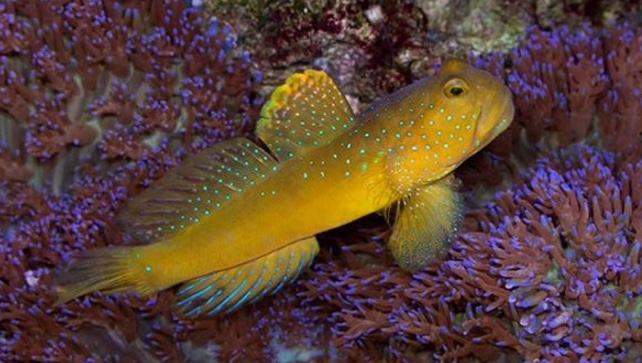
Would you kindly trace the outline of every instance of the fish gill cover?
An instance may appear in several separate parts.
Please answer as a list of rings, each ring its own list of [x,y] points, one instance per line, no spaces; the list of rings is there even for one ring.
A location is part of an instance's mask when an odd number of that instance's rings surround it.
[[[103,295],[96,293],[52,309],[51,268],[73,251],[129,241],[111,222],[122,205],[186,156],[218,141],[249,131],[257,113],[256,85],[259,80],[246,54],[237,49],[231,29],[220,21],[209,22],[179,1],[89,2],[7,1],[0,5],[0,130],[2,138],[0,202],[0,361],[118,361],[233,361],[298,360],[303,361],[352,361],[363,360],[412,361],[433,359],[466,361],[615,359],[632,362],[642,354],[640,252],[642,209],[640,132],[642,31],[626,24],[607,29],[557,27],[546,32],[532,27],[523,43],[508,53],[496,53],[473,59],[474,63],[505,78],[514,95],[518,113],[512,127],[458,173],[467,187],[491,185],[504,191],[484,198],[492,200],[470,211],[447,257],[412,275],[398,269],[384,252],[386,231],[378,218],[369,218],[324,236],[321,254],[310,272],[294,285],[270,299],[225,316],[183,322],[168,312],[173,290],[145,299],[132,294]]]

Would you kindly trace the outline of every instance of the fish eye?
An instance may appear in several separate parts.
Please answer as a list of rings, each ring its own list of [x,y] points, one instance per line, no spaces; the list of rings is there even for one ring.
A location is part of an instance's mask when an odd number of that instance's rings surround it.
[[[446,82],[444,89],[444,94],[449,98],[463,97],[468,91],[468,86],[464,80],[460,78],[452,78]]]

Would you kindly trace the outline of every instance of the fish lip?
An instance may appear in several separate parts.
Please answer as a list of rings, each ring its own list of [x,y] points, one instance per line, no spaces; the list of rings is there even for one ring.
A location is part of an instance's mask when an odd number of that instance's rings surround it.
[[[506,130],[512,122],[514,117],[514,112],[515,112],[511,94],[509,93],[507,98],[506,96],[502,105],[502,113],[501,111],[502,118],[499,127],[500,131],[497,133],[499,134]]]
[[[514,107],[512,102],[512,98],[509,93],[509,97],[505,97],[501,106],[501,110],[498,115],[499,121],[493,128],[492,133],[493,136],[492,139],[496,138],[500,134],[504,132],[510,125],[513,119],[514,113]]]
[[[484,142],[479,145],[479,150],[485,147],[507,129],[510,125],[512,121],[514,113],[514,107],[512,101],[510,95],[504,99],[501,107],[501,111],[496,115],[499,120],[495,126],[491,129],[484,141]],[[481,107],[477,115],[477,120],[481,120],[484,115],[484,109]]]

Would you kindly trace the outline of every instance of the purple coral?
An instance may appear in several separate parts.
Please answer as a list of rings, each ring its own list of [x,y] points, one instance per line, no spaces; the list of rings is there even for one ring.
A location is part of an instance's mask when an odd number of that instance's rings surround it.
[[[140,160],[145,153],[151,153],[160,140],[169,137],[192,152],[219,140],[247,131],[256,113],[257,99],[254,94],[259,75],[252,71],[248,56],[235,48],[235,37],[228,26],[213,18],[209,23],[194,9],[184,8],[181,1],[160,1],[126,4],[111,1],[71,2],[59,5],[44,1],[31,2],[9,1],[0,17],[2,36],[0,43],[0,108],[5,126],[1,132],[5,144],[3,155],[10,155],[12,150],[21,150],[20,156],[12,159],[16,163],[20,160],[26,170],[60,173],[71,168],[75,161],[92,157],[110,160],[116,158]]]
[[[623,24],[599,30],[584,23],[578,30],[565,26],[546,31],[533,26],[527,30],[528,37],[523,45],[506,54],[496,53],[474,59],[475,64],[505,78],[514,95],[517,112],[512,132],[515,142],[519,142],[522,130],[530,144],[550,149],[586,139],[597,142],[607,149],[627,153],[639,148],[639,138],[642,128],[638,115],[642,106],[640,94],[639,80],[642,69],[642,30]]]

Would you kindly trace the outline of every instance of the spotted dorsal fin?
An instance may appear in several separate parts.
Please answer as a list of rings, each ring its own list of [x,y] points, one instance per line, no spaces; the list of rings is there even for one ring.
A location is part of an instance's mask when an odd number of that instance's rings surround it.
[[[450,243],[451,238],[460,222],[462,217],[463,204],[459,195],[456,191],[454,176],[451,175],[434,183],[424,186],[413,191],[401,201],[400,209],[397,214],[389,244],[392,254],[399,266],[408,271],[413,271],[423,268],[431,260],[444,254]]]
[[[220,208],[247,188],[261,181],[278,168],[277,162],[264,150],[246,138],[237,138],[219,143],[188,158],[127,204],[126,208],[117,216],[117,222],[128,232],[141,241],[149,242],[175,235],[189,225],[199,222],[200,218],[207,216]]]
[[[275,293],[295,279],[304,270],[309,266],[320,249],[315,237],[310,237],[282,248],[262,257],[230,269],[216,272],[187,282],[179,289],[176,299],[176,304],[179,314],[188,317],[216,314],[220,312],[230,312],[241,306],[254,302],[269,294]]]
[[[351,127],[355,123],[355,118],[347,101],[330,76],[324,72],[316,70],[309,69],[300,73],[296,73],[287,78],[284,84],[276,88],[261,110],[261,116],[257,124],[256,133],[268,146],[280,162],[301,154],[306,150],[324,145],[331,141],[338,135]]]

